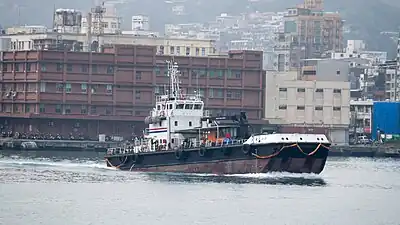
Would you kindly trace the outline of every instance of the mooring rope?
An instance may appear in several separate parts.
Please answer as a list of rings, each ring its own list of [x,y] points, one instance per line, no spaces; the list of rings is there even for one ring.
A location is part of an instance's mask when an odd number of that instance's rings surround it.
[[[279,151],[267,156],[260,156],[254,153],[251,154],[256,157],[258,159],[269,159],[274,157],[280,154],[283,150],[287,148],[294,147],[296,146],[301,153],[307,156],[311,156],[317,153],[321,146],[327,149],[329,149],[329,147],[324,145],[321,142],[312,152],[308,153],[305,153],[297,143],[295,144],[290,145],[286,146],[283,146]]]

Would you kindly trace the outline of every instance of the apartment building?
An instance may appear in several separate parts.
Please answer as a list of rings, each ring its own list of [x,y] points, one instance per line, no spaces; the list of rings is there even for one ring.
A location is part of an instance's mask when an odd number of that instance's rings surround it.
[[[275,71],[288,71],[292,68],[298,68],[305,62],[301,59],[315,58],[319,58],[329,51],[342,51],[343,47],[343,22],[339,13],[332,13],[323,11],[323,1],[319,0],[306,0],[304,4],[300,6],[288,8],[285,16],[284,17],[284,31],[276,33],[276,41],[277,43],[274,48],[276,54]]]
[[[374,101],[372,99],[368,99],[366,100],[352,100],[350,101],[351,123],[351,128],[350,133],[356,134],[359,135],[364,134],[371,135],[372,115]]]
[[[273,72],[267,73],[266,78],[265,116],[271,123],[284,124],[295,126],[322,127],[327,128],[327,133],[334,144],[343,145],[348,143],[348,130],[350,122],[350,83],[348,80],[348,64],[343,62],[328,60],[319,62],[318,61],[317,66],[305,67],[300,71],[278,72]],[[334,70],[331,68],[339,68]]]

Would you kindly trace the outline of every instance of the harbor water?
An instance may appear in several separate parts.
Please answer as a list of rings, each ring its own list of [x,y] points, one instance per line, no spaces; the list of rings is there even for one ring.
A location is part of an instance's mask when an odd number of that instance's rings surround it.
[[[319,175],[278,173],[222,176],[209,175],[166,174],[162,173],[152,174],[127,172],[106,168],[104,162],[97,157],[89,157],[85,159],[74,159],[72,154],[68,157],[51,156],[48,152],[46,157],[9,153],[0,155],[0,224],[21,225],[25,224],[62,225],[96,225],[125,224],[146,225],[169,224],[178,225],[201,224],[236,225],[259,224],[310,225],[315,224],[388,225],[400,224],[399,210],[400,188],[400,160],[389,159],[337,158],[329,159],[323,172]]]

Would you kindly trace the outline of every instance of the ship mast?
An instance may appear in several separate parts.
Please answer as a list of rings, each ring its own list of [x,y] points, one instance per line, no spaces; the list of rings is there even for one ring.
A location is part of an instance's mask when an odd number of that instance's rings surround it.
[[[170,78],[170,83],[169,98],[172,98],[177,99],[181,97],[180,88],[179,83],[180,85],[179,78],[180,73],[179,75],[178,65],[176,62],[168,61],[167,60],[168,68],[168,75]]]

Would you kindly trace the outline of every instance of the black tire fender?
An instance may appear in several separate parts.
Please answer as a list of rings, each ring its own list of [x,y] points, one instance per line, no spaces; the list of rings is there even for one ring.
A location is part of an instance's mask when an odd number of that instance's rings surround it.
[[[204,147],[200,147],[199,151],[198,152],[199,156],[204,157],[206,155],[207,151],[208,150]]]
[[[182,158],[183,154],[183,150],[179,149],[175,150],[175,158],[178,160],[182,159],[183,157]]]
[[[250,145],[248,144],[244,144],[242,147],[242,151],[245,155],[249,155],[253,152],[250,150],[252,150]]]

